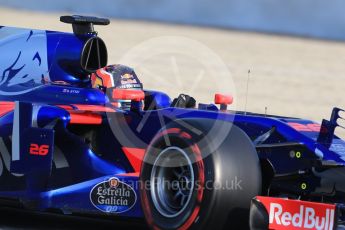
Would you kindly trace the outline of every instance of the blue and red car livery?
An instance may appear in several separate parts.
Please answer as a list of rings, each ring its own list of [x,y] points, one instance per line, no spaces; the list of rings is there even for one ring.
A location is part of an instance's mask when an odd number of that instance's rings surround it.
[[[198,108],[175,106],[167,94],[157,91],[108,88],[101,90],[92,87],[91,75],[107,65],[107,52],[106,45],[93,29],[93,25],[106,25],[110,20],[91,17],[73,16],[63,16],[60,21],[73,24],[74,33],[68,33],[4,27],[0,28],[0,156],[0,204],[18,206],[43,212],[56,211],[71,215],[113,216],[131,218],[144,218],[152,229],[207,229],[211,226],[218,229],[228,224],[232,229],[335,229],[344,223],[345,173],[345,141],[335,135],[344,111],[335,107],[330,120],[325,120],[320,124],[302,119],[227,110],[227,106],[233,102],[233,97],[220,94],[215,95],[215,104],[220,104],[220,110],[214,105],[199,104]],[[131,107],[128,111],[117,107],[113,100],[131,100]]]

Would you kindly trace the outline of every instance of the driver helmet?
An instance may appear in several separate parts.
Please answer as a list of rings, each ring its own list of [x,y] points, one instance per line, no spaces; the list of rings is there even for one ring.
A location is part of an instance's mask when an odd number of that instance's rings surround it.
[[[113,91],[107,89],[120,89],[139,90],[143,90],[143,86],[133,69],[127,66],[117,64],[113,65],[109,65],[103,68],[99,69],[91,75],[91,79],[92,87],[103,90],[103,91],[111,93]],[[131,105],[131,100],[115,100],[111,103],[119,108],[126,110],[130,109]]]

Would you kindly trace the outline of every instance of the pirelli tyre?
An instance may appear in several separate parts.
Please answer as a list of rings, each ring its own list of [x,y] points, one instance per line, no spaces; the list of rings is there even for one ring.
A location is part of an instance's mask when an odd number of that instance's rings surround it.
[[[228,122],[213,121],[206,119],[199,120],[192,120],[174,121],[159,132],[152,141],[146,152],[142,166],[140,180],[142,185],[140,193],[143,210],[148,225],[153,229],[225,229],[249,229],[249,212],[251,199],[261,193],[261,173],[259,160],[255,149],[249,137],[238,127]],[[218,130],[215,135],[211,130]]]

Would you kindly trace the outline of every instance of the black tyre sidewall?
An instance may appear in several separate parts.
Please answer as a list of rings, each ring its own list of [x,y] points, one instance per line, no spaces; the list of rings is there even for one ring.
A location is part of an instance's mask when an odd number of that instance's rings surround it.
[[[197,185],[194,189],[193,196],[186,209],[179,216],[172,218],[163,217],[155,208],[151,197],[150,189],[141,189],[141,195],[142,205],[147,222],[152,229],[222,229],[227,221],[231,224],[231,229],[244,229],[248,227],[248,221],[250,202],[253,197],[259,194],[261,190],[261,173],[258,158],[255,149],[247,135],[237,127],[233,126],[228,136],[218,149],[210,155],[202,156],[202,151],[207,152],[210,144],[206,138],[194,134],[185,128],[177,124],[171,124],[167,128],[156,136],[147,150],[143,164],[140,179],[143,184],[150,180],[151,172],[153,166],[149,163],[163,150],[171,146],[176,146],[184,150],[190,158],[193,163],[193,170],[196,177]],[[227,188],[223,189],[215,188],[216,184],[223,186],[236,179],[243,181],[243,187],[239,190],[233,188],[229,189]],[[197,122],[193,121],[193,125],[207,130],[207,121]],[[169,145],[165,144],[167,136],[170,141]],[[201,185],[200,180],[204,182]],[[172,130],[175,132],[168,132]]]

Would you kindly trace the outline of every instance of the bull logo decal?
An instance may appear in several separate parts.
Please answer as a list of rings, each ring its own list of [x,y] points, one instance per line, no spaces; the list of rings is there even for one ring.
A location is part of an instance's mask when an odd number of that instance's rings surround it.
[[[47,42],[46,33],[45,31],[21,29],[8,27],[1,27],[0,32],[0,95],[17,95],[27,93],[41,86],[42,77],[48,77]]]

